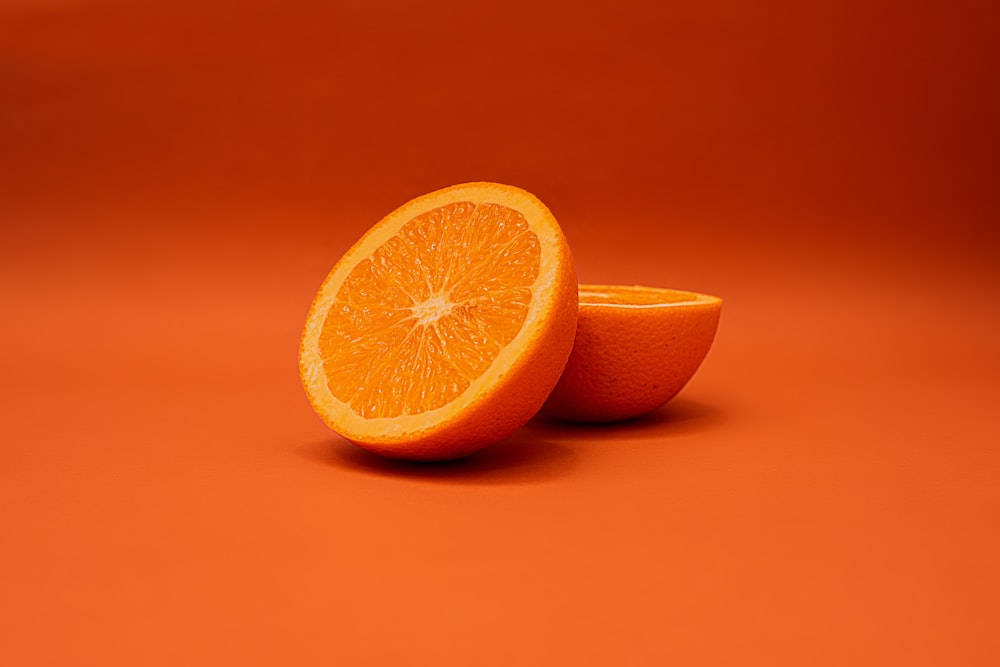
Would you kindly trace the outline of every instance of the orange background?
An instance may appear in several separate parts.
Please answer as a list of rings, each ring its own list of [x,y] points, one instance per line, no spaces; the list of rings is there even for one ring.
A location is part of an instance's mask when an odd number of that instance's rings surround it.
[[[1000,13],[995,2],[732,2],[370,2],[7,0],[0,7],[0,403],[0,663],[5,665],[366,664],[994,665],[1000,663],[997,602],[1000,553],[997,178],[1000,173]],[[726,300],[719,335],[701,371],[679,398],[647,419],[608,428],[573,428],[535,421],[505,443],[460,463],[427,466],[384,462],[346,444],[314,417],[298,384],[295,361],[299,330],[316,287],[342,252],[373,222],[414,195],[468,180],[497,180],[528,188],[549,204],[567,232],[582,281],[653,284],[718,294]]]

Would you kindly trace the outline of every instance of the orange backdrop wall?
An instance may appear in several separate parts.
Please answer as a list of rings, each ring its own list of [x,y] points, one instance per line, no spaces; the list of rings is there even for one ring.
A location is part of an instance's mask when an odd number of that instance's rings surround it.
[[[997,664],[1000,436],[995,413],[1000,366],[997,346],[1000,12],[992,2],[550,2],[412,2],[8,0],[0,7],[0,369],[0,664],[706,664]],[[295,376],[296,345],[313,292],[341,253],[382,215],[422,192],[473,179],[507,182],[532,191],[548,204],[568,234],[581,281],[656,285],[716,294],[725,299],[719,335],[703,368],[679,398],[647,419],[607,428],[572,428],[536,420],[510,440],[464,462],[440,466],[393,465],[362,453],[329,432],[311,412]]]

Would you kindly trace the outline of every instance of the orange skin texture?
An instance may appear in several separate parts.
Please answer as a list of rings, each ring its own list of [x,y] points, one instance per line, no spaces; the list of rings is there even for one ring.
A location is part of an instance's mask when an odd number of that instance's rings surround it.
[[[598,423],[625,420],[645,415],[663,405],[679,393],[695,373],[708,353],[717,330],[721,312],[721,299],[670,290],[661,290],[665,300],[674,300],[659,307],[629,307],[625,302],[632,300],[630,291],[647,289],[592,285],[582,287],[575,344],[562,376],[542,409],[543,415],[565,421]],[[624,303],[591,303],[583,293],[592,290],[617,294],[613,299]],[[657,300],[655,291],[645,291],[642,301]],[[686,294],[698,298],[693,302],[675,302]]]
[[[343,257],[325,281],[310,310],[299,354],[300,375],[311,405],[328,426],[344,438],[369,451],[391,458],[419,461],[437,461],[461,458],[508,437],[537,413],[556,384],[570,354],[576,332],[578,308],[578,290],[576,272],[570,248],[550,211],[535,197],[517,188],[493,183],[470,183],[440,190],[408,202],[377,224]],[[324,387],[325,379],[318,351],[318,328],[328,312],[329,300],[323,300],[338,289],[338,275],[366,256],[374,238],[378,244],[392,235],[400,223],[428,209],[455,201],[500,201],[524,213],[533,231],[538,234],[544,249],[543,267],[532,296],[538,307],[536,316],[525,322],[517,338],[509,343],[487,372],[491,379],[475,391],[471,389],[439,409],[405,417],[369,420],[352,413]],[[501,270],[505,262],[499,256],[493,260]]]

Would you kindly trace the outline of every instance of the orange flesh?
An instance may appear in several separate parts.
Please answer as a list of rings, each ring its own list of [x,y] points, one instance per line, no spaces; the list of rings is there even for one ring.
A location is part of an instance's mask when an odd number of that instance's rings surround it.
[[[531,288],[539,274],[540,241],[519,211],[494,203],[455,202],[412,218],[396,234],[353,268],[341,287],[323,325],[318,344],[330,392],[360,416],[367,419],[416,414],[442,407],[460,395],[488,368],[504,346],[514,339],[523,325],[531,298]]]
[[[688,303],[692,303],[706,300],[706,296],[694,293],[662,288],[635,287],[614,285],[580,286],[579,293],[580,303],[586,305],[625,305],[646,306]]]

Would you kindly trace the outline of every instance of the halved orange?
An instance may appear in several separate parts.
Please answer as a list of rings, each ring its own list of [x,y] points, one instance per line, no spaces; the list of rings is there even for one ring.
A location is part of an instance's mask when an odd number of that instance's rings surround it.
[[[301,379],[313,408],[330,428],[361,447],[391,457],[418,460],[441,460],[462,457],[508,436],[537,412],[560,377],[573,343],[577,318],[577,288],[572,257],[562,232],[551,212],[533,195],[515,187],[491,183],[471,183],[443,189],[410,201],[380,221],[343,256],[323,282],[308,314],[299,353]]]
[[[543,414],[562,420],[584,422],[605,422],[629,419],[649,413],[667,402],[681,391],[698,369],[711,347],[719,322],[722,301],[717,297],[692,292],[650,287],[610,285],[579,285],[579,319],[574,347],[561,378],[542,409]]]

